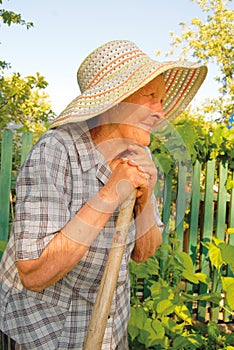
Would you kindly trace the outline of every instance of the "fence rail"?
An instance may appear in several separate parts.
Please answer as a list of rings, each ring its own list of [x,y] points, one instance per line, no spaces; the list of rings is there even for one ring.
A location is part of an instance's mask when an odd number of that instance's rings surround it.
[[[202,260],[200,261],[201,271],[208,275],[210,274],[210,269],[209,264],[202,253],[204,249],[200,243],[202,241],[210,241],[213,235],[222,239],[228,239],[225,235],[228,228],[234,227],[234,189],[228,193],[225,186],[228,174],[234,179],[234,173],[228,169],[228,162],[218,164],[218,172],[217,177],[219,178],[218,193],[214,193],[214,175],[217,170],[217,165],[215,160],[209,160],[207,163],[201,164],[197,161],[193,168],[191,192],[188,194],[186,179],[186,168],[180,164],[178,168],[177,188],[171,178],[164,178],[164,191],[160,200],[162,204],[162,219],[166,223],[165,232],[170,232],[170,227],[174,225],[178,238],[181,242],[181,248],[189,253],[195,266],[197,254],[201,254]],[[5,130],[2,134],[0,185],[0,250],[3,250],[8,238],[11,222],[13,218],[12,197],[11,199],[12,190],[14,190],[17,171],[12,166],[13,142],[13,133],[9,130]],[[24,160],[32,146],[32,134],[28,132],[23,134],[22,138],[21,157],[18,166],[22,165]],[[198,303],[197,315],[199,320],[204,320],[207,316],[207,303]],[[187,219],[187,228],[185,225],[185,218],[184,213],[188,205],[188,198],[190,198],[189,205],[189,215]],[[212,317],[217,320],[220,315],[217,307],[212,313]],[[204,188],[201,192],[201,177],[204,176],[204,168],[205,170],[205,179]],[[225,322],[230,321],[230,316],[223,314],[222,317]],[[230,235],[229,242],[234,246],[234,235]],[[206,292],[207,285],[202,285],[200,292]],[[168,235],[164,234],[164,243],[168,243]],[[230,269],[226,274],[231,275]],[[215,282],[216,276],[214,276],[213,284]],[[188,284],[187,289],[192,288]],[[176,196],[172,195],[176,192]]]

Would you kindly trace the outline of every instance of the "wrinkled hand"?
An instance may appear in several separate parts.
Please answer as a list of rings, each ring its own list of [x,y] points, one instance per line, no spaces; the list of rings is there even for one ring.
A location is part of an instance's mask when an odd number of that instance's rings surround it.
[[[127,151],[118,158],[114,159],[110,164],[112,172],[110,183],[114,183],[116,187],[115,189],[118,195],[120,204],[128,197],[134,189],[137,189],[136,205],[143,207],[146,203],[149,198],[151,198],[155,185],[157,177],[157,172],[155,166],[146,149],[140,146],[136,145],[129,146]]]

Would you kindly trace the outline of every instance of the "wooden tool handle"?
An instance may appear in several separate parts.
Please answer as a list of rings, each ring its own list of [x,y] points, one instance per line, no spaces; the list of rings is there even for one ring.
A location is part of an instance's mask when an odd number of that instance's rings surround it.
[[[117,221],[112,243],[108,258],[94,306],[83,350],[100,350],[101,348],[104,335],[113,297],[114,291],[115,290],[120,268],[121,263],[126,244],[126,241],[131,220],[136,197],[136,191],[134,191],[130,197],[122,204]]]

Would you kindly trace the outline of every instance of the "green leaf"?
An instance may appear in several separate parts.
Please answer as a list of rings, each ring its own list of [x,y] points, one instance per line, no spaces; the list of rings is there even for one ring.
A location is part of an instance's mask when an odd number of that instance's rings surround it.
[[[212,239],[215,244],[217,247],[222,243],[223,243],[225,242],[221,239],[217,237],[213,236]]]
[[[147,316],[143,308],[139,306],[140,307],[131,307],[130,310],[130,319],[128,325],[128,329],[131,339],[133,340],[137,337],[140,332],[144,327],[144,323],[146,322],[147,318]]]
[[[202,301],[207,301],[211,302],[215,304],[219,304],[222,298],[221,294],[217,292],[218,293],[214,293],[202,294],[197,296],[196,299]]]
[[[184,338],[182,335],[180,335],[174,339],[173,342],[173,349],[177,350],[184,349],[188,343]]]
[[[204,282],[202,283],[208,284],[208,276],[206,274],[202,273],[193,273],[193,267],[189,266],[188,265],[188,269],[183,270],[182,273],[183,278],[184,278],[193,283],[198,284],[200,282]],[[192,264],[192,259],[191,262]],[[191,269],[192,267],[192,271]]]
[[[152,327],[155,333],[156,334],[155,339],[163,339],[164,335],[165,335],[165,331],[163,325],[162,327],[162,323],[158,320],[157,319],[152,321]]]
[[[209,336],[215,340],[220,334],[220,330],[217,324],[217,323],[210,321],[209,320],[208,327],[208,332]]]
[[[145,264],[145,268],[148,274],[151,275],[157,275],[158,273],[159,265],[158,260],[151,258],[147,260]]]
[[[194,265],[193,267],[193,262],[190,256],[185,252],[178,252],[176,255],[176,257],[183,267],[188,271],[192,273],[193,271]]]
[[[184,326],[185,325],[184,322],[178,323],[175,322],[172,317],[163,316],[161,320],[162,324],[166,330],[175,334],[181,334],[183,332]]]
[[[181,297],[185,302],[194,301],[209,301],[215,304],[219,304],[221,299],[222,299],[221,293],[210,293],[200,294],[195,296],[195,295],[188,294],[186,293],[182,293]]]
[[[202,245],[209,251],[213,245],[211,242],[201,242]]]
[[[222,282],[222,285],[223,289],[226,293],[226,297],[225,299],[228,304],[233,311],[234,309],[234,278],[232,277],[223,277],[221,278]]]
[[[173,342],[173,349],[175,350],[179,350],[188,348],[190,350],[194,349],[193,350],[201,348],[203,344],[203,338],[198,334],[190,334],[184,333],[180,336],[175,338],[175,339]]]
[[[148,272],[146,271],[145,266],[144,264],[138,264],[134,262],[131,262],[130,267],[131,273],[134,273],[137,277],[138,278],[148,278],[149,276]]]
[[[191,315],[188,309],[185,305],[176,305],[174,309],[174,310],[178,317],[179,317],[186,322],[190,324],[192,324],[192,320]]]
[[[159,320],[152,320],[148,318],[145,323],[144,326],[144,328],[141,332],[138,338],[139,341],[148,347],[149,347],[153,346],[157,344],[164,338],[165,332],[164,328]]]
[[[157,313],[161,315],[167,315],[171,314],[174,310],[175,307],[173,303],[169,300],[162,300],[158,302],[156,309]]]
[[[138,329],[142,329],[144,326],[144,324],[147,318],[147,316],[143,308],[142,307],[138,307],[134,310],[136,311],[135,316],[136,317],[135,324]]]
[[[220,248],[217,247],[213,245],[210,249],[209,251],[209,255],[211,262],[216,268],[219,271],[224,262],[223,258],[222,257]]]
[[[186,293],[182,292],[184,293],[181,293],[181,301],[184,302],[188,302],[197,300],[195,295],[190,294]]]
[[[226,264],[228,264],[233,273],[234,273],[234,246],[232,245],[228,245],[225,243],[221,243],[219,246],[221,250],[221,255],[223,260],[224,260]]]
[[[151,293],[153,298],[158,296],[158,298],[161,294],[161,284],[158,282],[154,282],[150,288]]]
[[[128,325],[128,331],[131,338],[133,341],[136,338],[139,333],[139,331],[135,324],[136,316],[136,309],[135,307],[131,307],[130,310],[130,317]]]
[[[190,272],[186,270],[182,271],[182,276],[187,280],[193,283],[198,284],[199,282],[199,280],[197,276],[191,272]]]
[[[131,338],[131,340],[133,340],[137,337],[140,332],[139,332],[138,328],[131,324],[128,324],[128,333]]]
[[[209,279],[207,275],[203,273],[195,273],[195,275],[198,279],[200,282],[207,284],[209,283]]]

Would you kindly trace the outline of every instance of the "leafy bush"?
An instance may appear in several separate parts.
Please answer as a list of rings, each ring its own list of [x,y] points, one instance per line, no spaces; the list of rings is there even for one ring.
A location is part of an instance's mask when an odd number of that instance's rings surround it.
[[[219,306],[222,298],[222,292],[226,292],[226,309],[231,313],[233,309],[234,277],[222,277],[222,267],[228,265],[234,273],[234,261],[233,254],[234,246],[228,245],[223,241],[215,239],[211,242],[205,244],[212,268],[217,270],[219,278],[222,284],[222,290],[194,295],[193,288],[189,288],[191,292],[186,292],[186,285],[195,286],[199,287],[201,284],[210,285],[211,281],[207,275],[199,272],[195,272],[192,260],[188,254],[180,250],[178,242],[174,234],[170,238],[170,244],[164,244],[157,251],[154,257],[150,258],[144,263],[139,263],[131,262],[130,268],[131,282],[131,315],[129,323],[130,350],[156,349],[160,350],[164,349],[183,350],[183,349],[216,350],[221,349],[234,350],[234,334],[222,334],[217,324],[211,321],[207,324],[199,323],[193,319],[193,312],[192,303],[198,301],[209,302],[216,307]]]
[[[173,169],[175,163],[190,161],[193,165],[197,159],[200,163],[205,162],[210,159],[216,159],[223,162],[228,161],[229,165],[229,169],[234,169],[234,150],[233,146],[234,140],[234,127],[230,129],[224,124],[219,124],[215,122],[211,122],[205,121],[203,115],[197,115],[195,116],[188,111],[182,113],[180,117],[172,124],[170,124],[163,130],[156,133],[152,136],[150,147],[154,160],[161,168],[165,175],[173,175]]]

